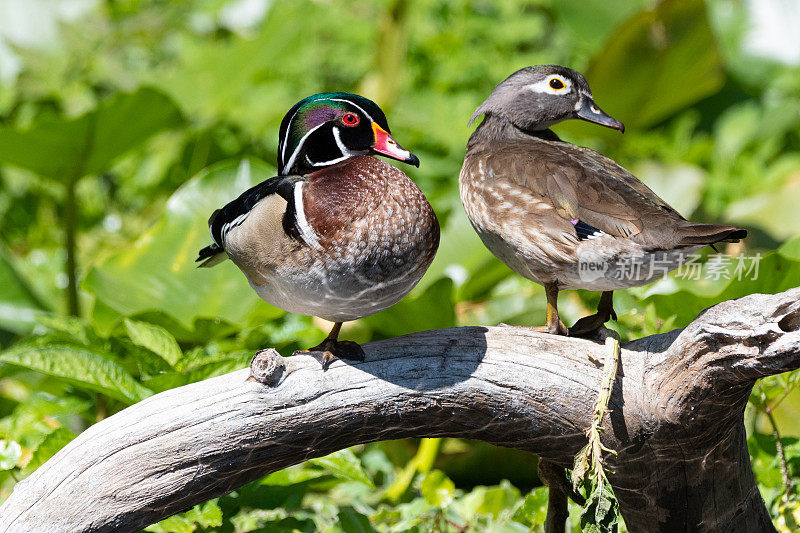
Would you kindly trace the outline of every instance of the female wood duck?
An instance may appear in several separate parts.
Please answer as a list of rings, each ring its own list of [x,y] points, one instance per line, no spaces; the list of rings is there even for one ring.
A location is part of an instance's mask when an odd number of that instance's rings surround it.
[[[470,122],[483,115],[485,119],[470,137],[459,181],[460,194],[469,219],[485,245],[515,272],[544,286],[547,299],[547,319],[544,331],[556,334],[591,335],[614,315],[611,291],[645,284],[679,266],[683,258],[704,246],[723,241],[732,243],[747,236],[747,231],[733,226],[693,223],[684,218],[627,170],[600,153],[561,141],[549,127],[565,119],[581,119],[624,132],[624,124],[603,112],[595,103],[587,83],[581,74],[563,66],[545,65],[521,69],[496,86],[489,98],[477,108]],[[597,314],[582,318],[568,331],[558,318],[557,295],[562,289],[583,289],[603,291]]]
[[[337,340],[342,322],[374,314],[395,304],[418,283],[433,259],[439,244],[439,223],[425,196],[402,171],[372,155],[381,155],[418,166],[418,158],[400,146],[391,135],[385,115],[373,101],[350,93],[322,93],[305,98],[290,109],[281,123],[278,156],[279,175],[258,184],[212,214],[209,223],[213,244],[200,251],[198,261],[205,261],[199,266],[210,267],[229,257],[241,269],[258,295],[270,304],[293,313],[320,317],[335,323],[328,337],[319,345],[301,353],[321,356],[324,369],[337,357],[363,361],[363,350],[354,342]]]

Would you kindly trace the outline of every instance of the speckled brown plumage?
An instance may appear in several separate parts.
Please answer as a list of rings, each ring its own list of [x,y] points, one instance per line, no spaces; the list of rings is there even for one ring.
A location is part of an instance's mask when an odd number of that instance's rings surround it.
[[[278,163],[282,173],[249,189],[210,216],[209,223],[213,244],[200,250],[198,259],[203,267],[211,267],[228,257],[240,268],[257,294],[268,303],[292,313],[322,317],[335,323],[327,339],[310,351],[321,355],[324,368],[337,356],[360,360],[364,352],[353,342],[337,340],[342,323],[379,312],[398,302],[418,283],[434,258],[439,242],[439,225],[432,208],[418,187],[399,169],[379,159],[376,154],[418,166],[418,157],[401,147],[391,135],[385,115],[375,103],[358,95],[337,92],[316,94],[302,100],[290,109],[281,124]]]
[[[303,211],[315,238],[311,243],[276,230],[286,210],[287,202],[276,195],[256,205],[248,219],[228,234],[226,245],[227,254],[247,275],[254,288],[265,301],[294,313],[318,316],[336,322],[351,320],[377,312],[394,304],[415,286],[434,258],[439,242],[438,220],[427,200],[416,185],[399,169],[373,156],[357,156],[338,164],[305,176],[302,182]]]
[[[579,73],[553,64],[522,69],[500,83],[472,117],[485,116],[469,140],[459,179],[460,193],[468,218],[486,246],[516,272],[545,286],[548,299],[548,332],[565,332],[559,322],[555,303],[559,289],[587,289],[608,292],[600,302],[603,308],[587,331],[592,331],[613,315],[610,291],[645,284],[679,265],[685,256],[708,244],[745,238],[747,231],[733,226],[695,223],[688,221],[622,166],[597,152],[561,141],[548,127],[568,118],[579,118],[624,131],[622,123],[605,114],[594,102],[587,83]],[[580,268],[590,263],[599,266],[601,270],[588,272]],[[631,263],[641,266],[657,264],[659,268],[630,268]]]

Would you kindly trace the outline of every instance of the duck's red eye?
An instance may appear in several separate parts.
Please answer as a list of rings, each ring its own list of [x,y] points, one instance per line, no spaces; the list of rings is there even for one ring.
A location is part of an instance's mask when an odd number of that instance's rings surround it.
[[[345,113],[342,118],[343,123],[348,126],[354,126],[360,123],[359,117],[356,114],[352,113]]]

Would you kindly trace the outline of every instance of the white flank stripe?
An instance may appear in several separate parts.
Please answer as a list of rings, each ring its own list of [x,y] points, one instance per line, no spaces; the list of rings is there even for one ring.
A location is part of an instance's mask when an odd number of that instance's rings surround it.
[[[305,182],[299,181],[295,184],[294,191],[294,202],[296,219],[302,239],[309,245],[317,249],[322,249],[315,232],[308,222],[304,212],[302,193]]]

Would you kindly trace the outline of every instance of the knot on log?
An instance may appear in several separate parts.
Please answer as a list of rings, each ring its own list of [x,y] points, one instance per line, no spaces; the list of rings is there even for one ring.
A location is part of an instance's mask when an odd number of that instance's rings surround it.
[[[286,368],[284,359],[273,347],[256,352],[250,364],[250,375],[247,380],[250,381],[255,381],[270,387],[276,385],[280,380]]]

